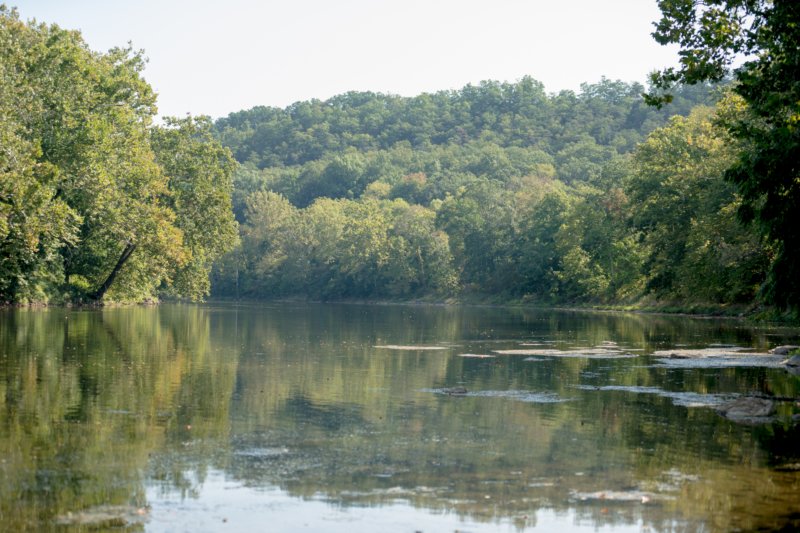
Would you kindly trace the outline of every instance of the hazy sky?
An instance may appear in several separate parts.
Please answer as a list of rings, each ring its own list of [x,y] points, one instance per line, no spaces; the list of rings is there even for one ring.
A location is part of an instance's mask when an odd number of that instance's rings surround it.
[[[596,82],[602,77],[645,82],[650,71],[676,64],[676,50],[659,46],[650,35],[659,13],[655,0],[267,0],[0,0],[18,8],[22,18],[57,24],[65,28],[80,29],[92,49],[104,51],[131,41],[136,49],[144,49],[150,61],[144,75],[159,94],[159,108],[161,115],[208,114],[214,118],[257,105],[284,107],[298,100],[323,99],[351,90],[365,90],[411,96],[419,93],[458,88],[487,79],[513,82],[528,74],[544,83],[547,92],[578,88],[581,82]]]

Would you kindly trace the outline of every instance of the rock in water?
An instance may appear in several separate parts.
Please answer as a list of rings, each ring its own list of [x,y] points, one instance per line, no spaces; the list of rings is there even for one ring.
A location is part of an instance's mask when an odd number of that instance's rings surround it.
[[[795,355],[790,358],[782,362],[783,365],[796,367],[800,367],[800,355]]]
[[[796,355],[782,362],[788,372],[794,375],[800,375],[800,355]]]
[[[800,348],[800,346],[794,345],[781,345],[783,346],[778,346],[770,350],[770,353],[777,355],[788,355],[792,351]]]
[[[735,422],[752,423],[760,423],[767,422],[769,417],[775,412],[775,403],[768,399],[752,397],[741,397],[721,405],[717,408],[717,412],[723,416]]]

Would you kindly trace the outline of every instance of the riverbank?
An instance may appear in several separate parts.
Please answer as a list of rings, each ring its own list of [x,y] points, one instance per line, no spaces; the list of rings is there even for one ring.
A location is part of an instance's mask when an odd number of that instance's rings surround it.
[[[726,318],[739,319],[756,323],[771,323],[795,326],[800,324],[800,315],[793,311],[784,311],[756,304],[724,304],[681,302],[662,302],[645,299],[635,302],[620,303],[574,302],[554,302],[532,301],[528,299],[509,299],[491,295],[471,294],[444,298],[431,296],[411,299],[370,299],[366,298],[319,300],[304,298],[283,298],[267,300],[247,299],[213,298],[209,302],[241,302],[256,303],[260,302],[285,303],[326,303],[349,304],[391,305],[475,306],[496,307],[511,307],[540,309],[653,314],[696,317],[697,318]]]
[[[619,303],[534,301],[528,298],[511,299],[496,295],[472,294],[461,294],[456,297],[426,296],[410,299],[374,299],[364,298],[321,300],[305,298],[283,298],[263,300],[257,299],[210,298],[209,302],[217,302],[330,303],[382,305],[424,305],[514,307],[537,309],[570,310],[654,314],[714,318],[735,318],[757,323],[773,323],[785,325],[800,325],[800,312],[781,310],[754,303],[748,304],[723,304],[695,302],[661,301],[650,299],[643,299],[633,302]],[[40,308],[55,307],[88,308],[130,306],[151,306],[166,302],[182,301],[167,298],[163,300],[153,299],[136,302],[93,301],[39,302],[20,303],[2,302],[0,308]]]

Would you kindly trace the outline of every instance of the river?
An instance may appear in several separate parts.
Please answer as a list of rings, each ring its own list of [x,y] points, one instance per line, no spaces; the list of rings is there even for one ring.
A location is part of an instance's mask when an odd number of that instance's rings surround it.
[[[0,523],[6,531],[50,530],[79,531],[121,527],[131,531],[427,531],[717,531],[789,529],[800,526],[800,405],[800,378],[789,374],[767,350],[780,344],[800,344],[798,329],[748,325],[740,321],[630,314],[482,307],[286,304],[167,305],[94,309],[0,309]],[[724,405],[746,396],[775,397],[774,408],[762,416],[733,421],[719,414]]]

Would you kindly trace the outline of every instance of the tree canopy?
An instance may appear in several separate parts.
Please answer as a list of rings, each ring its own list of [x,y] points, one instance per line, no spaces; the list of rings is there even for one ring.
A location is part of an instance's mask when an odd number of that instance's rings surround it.
[[[235,244],[235,228],[230,209],[231,176],[235,165],[227,150],[211,137],[208,120],[169,122],[163,127],[153,127],[157,97],[141,75],[144,64],[142,54],[129,48],[116,48],[104,53],[91,52],[79,33],[43,24],[21,22],[16,11],[0,7],[0,251],[0,300],[15,302],[39,302],[94,299],[139,300],[155,297],[160,288],[169,287],[176,295],[197,298],[208,292],[206,277],[212,260]],[[205,228],[218,228],[213,245],[204,239]]]

